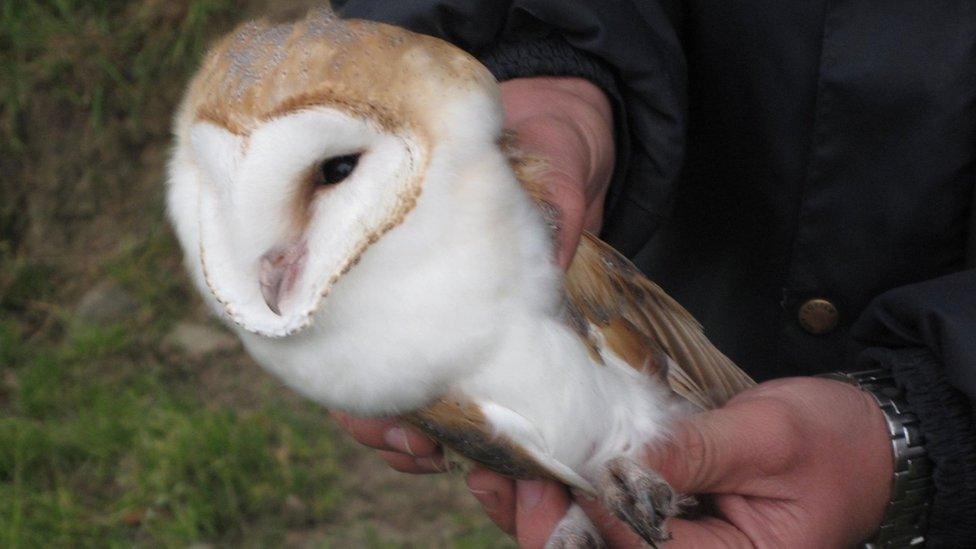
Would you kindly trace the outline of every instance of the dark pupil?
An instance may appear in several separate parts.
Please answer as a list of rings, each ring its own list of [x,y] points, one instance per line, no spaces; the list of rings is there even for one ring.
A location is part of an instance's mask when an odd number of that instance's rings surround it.
[[[324,162],[321,168],[322,184],[330,185],[338,183],[344,180],[352,173],[356,166],[360,155],[357,154],[335,157]]]

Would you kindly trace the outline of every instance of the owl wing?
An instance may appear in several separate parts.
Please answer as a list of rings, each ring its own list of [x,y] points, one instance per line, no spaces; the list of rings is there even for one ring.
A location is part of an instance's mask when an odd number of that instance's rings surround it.
[[[669,384],[673,392],[701,410],[720,406],[737,393],[756,384],[707,340],[699,323],[679,304],[643,275],[617,251],[591,234],[584,233],[564,283],[566,320],[586,346],[596,368],[611,357],[622,360],[635,369]],[[517,413],[492,403],[477,402],[462,395],[447,395],[425,408],[409,414],[406,419],[452,450],[497,472],[516,478],[549,477],[593,494],[593,487],[576,473],[550,456],[532,426]],[[514,136],[508,134],[500,141],[520,182],[545,215],[553,211],[540,175],[546,170],[544,164],[537,159],[521,155],[514,144]],[[512,438],[492,428],[497,423],[504,423]]]
[[[584,233],[565,280],[567,319],[585,343],[598,365],[611,352],[634,368],[658,376],[669,383],[674,392],[702,410],[720,406],[737,393],[754,385],[754,381],[708,341],[699,323],[679,304],[671,298],[658,286],[646,278],[625,258],[614,249],[591,234]]]
[[[567,320],[587,347],[596,368],[612,355],[647,375],[657,376],[678,395],[701,410],[720,406],[735,394],[754,385],[753,381],[707,340],[699,323],[682,307],[646,278],[627,260],[611,247],[590,234],[584,234],[565,281]],[[517,478],[551,478],[593,494],[593,487],[575,472],[549,455],[544,441],[523,417],[494,403],[480,402],[456,394],[442,397],[427,407],[405,416],[407,420],[455,452],[500,473]],[[504,434],[494,427],[505,424]]]

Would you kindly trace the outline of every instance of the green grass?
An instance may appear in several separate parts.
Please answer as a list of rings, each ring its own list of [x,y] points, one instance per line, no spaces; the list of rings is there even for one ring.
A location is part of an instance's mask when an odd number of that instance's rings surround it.
[[[301,500],[309,511],[304,520],[326,520],[343,495],[337,481],[342,450],[333,443],[334,434],[321,410],[272,398],[244,411],[211,405],[186,387],[186,380],[154,359],[152,350],[125,326],[74,328],[61,344],[36,351],[19,346],[16,325],[6,321],[0,329],[4,349],[2,365],[8,400],[0,423],[0,545],[7,547],[33,547],[69,544],[94,546],[113,541],[122,543],[142,538],[165,545],[183,545],[197,540],[252,540],[254,532],[269,540],[282,535],[281,512],[289,497]]]
[[[141,129],[146,106],[159,96],[160,84],[184,75],[194,66],[216,29],[225,28],[228,17],[241,4],[232,0],[199,0],[192,2],[131,2],[123,0],[66,0],[34,1],[12,0],[0,7],[0,51],[4,52],[0,69],[4,84],[0,93],[4,106],[1,128],[9,146],[22,150],[25,145],[27,102],[44,86],[54,98],[68,106],[87,112],[89,121],[96,130],[104,126],[108,118],[121,111],[131,116],[136,130]]]
[[[153,212],[161,211],[161,170],[145,170],[149,165],[160,166],[173,110],[188,77],[212,38],[229,29],[245,2],[232,0],[201,0],[189,1],[59,0],[37,1],[11,0],[0,4],[0,174],[0,240],[17,249],[29,244],[72,245],[87,234],[65,234],[53,230],[65,224],[89,220],[108,209],[137,217],[147,212],[138,206],[153,205]],[[38,218],[28,226],[24,210]],[[133,200],[133,190],[149,193]]]

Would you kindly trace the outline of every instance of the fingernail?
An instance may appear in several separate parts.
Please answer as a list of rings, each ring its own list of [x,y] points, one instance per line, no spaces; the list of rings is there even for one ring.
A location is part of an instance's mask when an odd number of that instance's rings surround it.
[[[543,481],[533,480],[518,480],[516,484],[517,486],[517,497],[518,505],[521,510],[531,510],[539,504],[542,498],[545,489],[545,485]]]
[[[472,489],[468,488],[472,494],[479,502],[483,506],[485,510],[490,512],[495,510],[499,503],[499,497],[497,493],[493,491],[485,491]]]
[[[385,431],[383,438],[385,443],[392,448],[398,451],[406,453],[412,456],[416,456],[409,445],[407,434],[405,430],[399,427],[395,427]]]

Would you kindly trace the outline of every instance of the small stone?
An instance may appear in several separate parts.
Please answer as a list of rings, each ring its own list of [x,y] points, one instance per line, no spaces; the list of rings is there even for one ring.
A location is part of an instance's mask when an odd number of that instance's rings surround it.
[[[75,311],[76,318],[87,323],[103,325],[119,322],[134,314],[139,309],[139,303],[123,288],[116,282],[109,280],[100,283],[86,292],[79,301]]]
[[[15,372],[12,369],[4,371],[0,384],[0,409],[3,409],[9,405],[13,395],[17,390],[19,386],[19,381]]]
[[[3,373],[2,380],[3,385],[4,385],[12,390],[15,390],[19,388],[19,379],[16,372],[12,369],[5,369]]]
[[[189,358],[202,358],[211,354],[231,351],[236,349],[238,344],[237,339],[220,328],[209,324],[186,321],[177,324],[164,341],[164,345],[178,349],[188,355]]]
[[[287,522],[291,524],[301,524],[308,520],[308,507],[297,495],[291,494],[284,500],[284,515]]]

